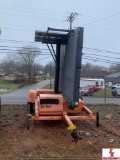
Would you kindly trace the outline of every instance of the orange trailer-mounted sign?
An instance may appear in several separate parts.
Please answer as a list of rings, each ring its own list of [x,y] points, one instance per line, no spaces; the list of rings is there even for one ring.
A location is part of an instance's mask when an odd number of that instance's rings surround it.
[[[47,95],[47,90],[43,90],[30,90],[29,94],[28,95],[28,108],[29,114],[28,112],[27,117],[29,120],[64,120],[67,122],[68,126],[68,130],[72,130],[77,128],[76,127],[72,122],[72,120],[95,120],[96,122],[97,118],[96,115],[93,115],[92,111],[90,111],[85,105],[84,107],[84,103],[80,98],[79,101],[78,106],[73,109],[75,110],[70,110],[68,106],[68,104],[61,94],[54,94],[52,91],[48,90],[48,94]],[[87,114],[85,116],[81,116],[80,114],[84,112],[85,113]],[[79,114],[79,115],[75,115],[76,113]],[[29,128],[29,123],[27,127]],[[70,112],[70,116],[69,114]]]

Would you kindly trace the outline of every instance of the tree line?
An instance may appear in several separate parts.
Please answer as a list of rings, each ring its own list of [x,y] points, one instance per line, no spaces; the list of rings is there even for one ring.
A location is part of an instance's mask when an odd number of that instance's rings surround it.
[[[33,79],[38,73],[39,71],[43,72],[43,74],[44,76],[48,74],[52,76],[54,76],[55,72],[55,66],[54,61],[49,62],[49,63],[44,66],[40,64],[36,64],[35,60],[41,53],[40,49],[37,47],[29,46],[25,46],[20,49],[19,48],[15,54],[13,54],[11,53],[7,55],[5,59],[0,63],[0,70],[7,74],[11,73],[15,71],[19,71],[19,72],[27,74],[29,78],[28,79],[28,83],[32,83]],[[115,72],[120,72],[120,65],[110,65],[110,67],[106,67],[92,64],[88,62],[86,64],[82,64],[82,68],[80,68],[84,71],[95,70],[103,70],[108,69]]]
[[[18,72],[29,75],[28,76],[28,83],[32,83],[35,82],[35,78],[39,71],[40,71],[45,75],[49,73],[51,73],[51,75],[54,75],[54,69],[55,67],[53,62],[49,62],[48,64],[44,66],[35,62],[35,59],[39,57],[37,56],[40,56],[41,52],[39,48],[38,47],[28,46],[24,46],[16,51],[16,53],[11,53],[11,52],[2,60],[0,64],[0,68],[1,72],[5,73],[6,75],[17,71]]]

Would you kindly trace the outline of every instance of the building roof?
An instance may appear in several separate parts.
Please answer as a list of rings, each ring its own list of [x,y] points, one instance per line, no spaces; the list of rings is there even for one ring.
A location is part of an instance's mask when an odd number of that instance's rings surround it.
[[[28,75],[23,73],[22,73],[18,71],[16,71],[6,74],[6,76],[12,74],[16,75],[17,76],[23,76]]]
[[[115,78],[120,77],[120,72],[118,72],[105,76],[108,77]]]
[[[114,72],[103,70],[81,70],[81,77],[104,77]]]
[[[105,76],[105,81],[118,82],[120,82],[120,72],[118,72]]]

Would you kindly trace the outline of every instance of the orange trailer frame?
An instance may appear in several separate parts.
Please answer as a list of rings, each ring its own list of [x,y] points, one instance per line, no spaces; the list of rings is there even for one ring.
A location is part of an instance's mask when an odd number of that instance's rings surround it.
[[[96,121],[96,125],[98,128],[99,122],[99,116],[98,112],[97,115],[94,115],[91,110],[89,110],[84,104],[84,100],[83,102],[80,98],[78,105],[72,110],[69,109],[67,101],[65,100],[61,94],[54,94],[54,90],[38,89],[36,90],[30,90],[28,96],[27,100],[28,104],[27,123],[27,128],[31,127],[30,126],[30,121],[43,120],[64,120],[67,122],[68,126],[68,130],[72,130],[76,129],[76,127],[73,123],[72,121],[77,120],[92,120]],[[30,110],[34,110],[34,114],[33,112],[32,115]],[[85,115],[80,115],[80,114],[85,113]],[[75,115],[78,114],[79,114],[79,115]]]

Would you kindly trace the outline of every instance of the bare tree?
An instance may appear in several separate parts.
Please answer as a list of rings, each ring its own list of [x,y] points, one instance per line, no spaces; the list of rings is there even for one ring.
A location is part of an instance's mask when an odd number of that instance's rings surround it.
[[[1,67],[6,74],[10,73],[14,71],[16,71],[17,67],[16,58],[15,54],[10,54],[12,53],[8,54],[5,58],[1,63]]]
[[[108,69],[105,67],[101,66],[92,64],[88,62],[86,64],[82,64],[82,70],[86,70],[84,71],[88,70],[86,71],[95,70],[99,70]]]
[[[114,64],[110,65],[109,69],[115,72],[120,72],[120,64],[112,65]]]
[[[34,64],[35,58],[40,55],[40,49],[36,47],[27,46],[23,46],[25,47],[22,47],[22,49],[19,49],[18,52],[18,59],[19,63],[20,63],[24,66],[25,70],[29,77],[29,81],[28,81],[31,85],[32,81],[32,72]]]
[[[49,74],[51,74],[51,76],[54,76],[55,72],[55,65],[54,61],[50,61],[52,62],[48,62],[48,64],[46,64],[45,68],[44,66],[44,73],[46,76],[47,72]]]

